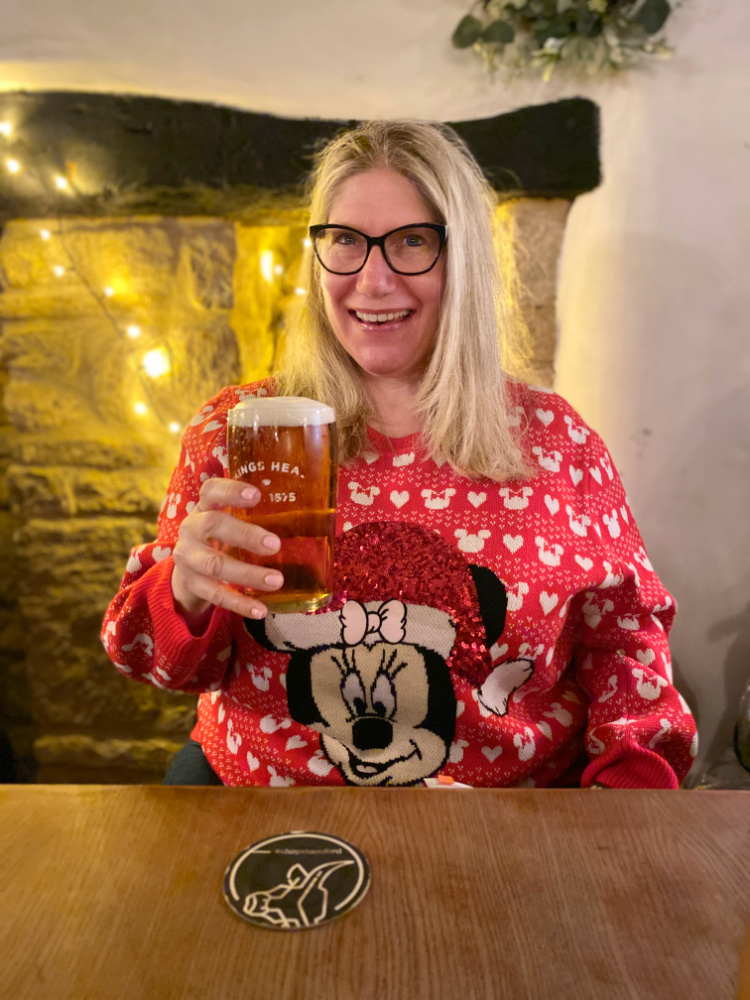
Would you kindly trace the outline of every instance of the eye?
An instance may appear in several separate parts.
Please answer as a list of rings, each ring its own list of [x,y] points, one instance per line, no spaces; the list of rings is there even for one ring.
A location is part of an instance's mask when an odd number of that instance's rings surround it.
[[[372,689],[372,704],[374,712],[379,716],[385,718],[389,718],[393,715],[396,705],[396,699],[395,692],[391,678],[386,673],[380,673],[377,677]]]
[[[340,246],[350,246],[355,245],[358,241],[356,235],[352,233],[341,231],[334,233],[331,238],[333,243]]]
[[[421,235],[414,233],[405,234],[404,241],[404,245],[408,247],[420,247],[424,246],[426,241]]]
[[[365,714],[366,709],[365,694],[363,686],[359,675],[351,670],[344,678],[341,685],[341,689],[343,698],[353,715],[361,716]]]

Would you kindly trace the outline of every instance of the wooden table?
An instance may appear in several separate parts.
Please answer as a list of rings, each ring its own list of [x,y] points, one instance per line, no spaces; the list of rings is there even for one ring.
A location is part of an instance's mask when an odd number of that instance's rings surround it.
[[[174,998],[274,1000],[472,1000],[476,998],[520,1000],[733,1000],[738,996],[741,943],[750,915],[750,794],[738,792],[472,790],[244,789],[111,786],[4,786],[0,787],[0,996],[5,1000],[170,1000]],[[271,834],[301,829],[332,833],[357,845],[371,861],[372,887],[358,907],[341,919],[312,930],[288,933],[257,929],[230,912],[221,893],[225,867],[244,847]]]

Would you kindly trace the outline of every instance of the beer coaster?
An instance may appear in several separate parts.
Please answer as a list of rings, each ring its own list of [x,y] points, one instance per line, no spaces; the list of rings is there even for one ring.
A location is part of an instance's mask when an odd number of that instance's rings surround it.
[[[243,919],[259,927],[288,931],[316,927],[342,916],[359,903],[369,887],[370,877],[369,865],[363,854],[349,843],[331,835],[309,832],[294,831],[273,836],[253,844],[236,857],[226,871],[223,885],[224,897],[233,911]]]

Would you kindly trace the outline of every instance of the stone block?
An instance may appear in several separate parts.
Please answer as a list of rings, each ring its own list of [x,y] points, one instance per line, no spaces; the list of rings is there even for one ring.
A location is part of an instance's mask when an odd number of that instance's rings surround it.
[[[31,379],[16,377],[11,380],[5,391],[5,405],[9,420],[19,430],[36,434],[46,430],[57,431],[64,423],[85,424],[92,419],[93,415],[89,402],[73,389],[63,386]]]
[[[203,309],[212,310],[231,310],[233,303],[233,274],[236,251],[235,228],[232,223],[222,220],[193,225],[187,237],[187,250],[190,268],[193,300]]]
[[[68,285],[81,285],[83,275],[94,290],[103,291],[106,286],[112,287],[121,300],[128,300],[150,290],[156,293],[174,274],[178,261],[176,233],[180,230],[180,220],[146,219],[119,220],[72,217],[54,224],[37,221],[15,220],[6,226],[0,244],[0,263],[8,283],[13,289],[38,289],[45,286],[55,289]],[[44,226],[50,230],[50,239],[42,240],[39,232]],[[65,274],[59,279],[54,272],[55,265],[65,267]]]
[[[512,203],[512,211],[517,264],[523,297],[535,305],[554,302],[556,295],[557,269],[567,218],[572,202],[565,199],[533,199],[523,198]]]
[[[18,573],[18,568],[16,564],[16,551],[13,536],[21,523],[21,519],[5,510],[0,509],[0,601],[13,602],[17,591]]]
[[[24,655],[16,652],[10,652],[0,648],[0,718],[5,725],[30,724],[32,716],[32,698],[27,676]]]
[[[155,526],[137,518],[79,518],[67,521],[30,519],[15,534],[17,557],[22,570],[20,594],[30,616],[34,617],[34,606],[42,593],[44,603],[55,602],[61,604],[91,598],[103,593],[114,594],[123,573],[130,549],[155,537]]]
[[[234,306],[231,319],[240,351],[241,375],[243,381],[252,381],[268,376],[275,359],[276,346],[284,323],[283,300],[293,293],[295,287],[304,287],[306,283],[300,279],[300,264],[303,252],[303,240],[307,232],[301,227],[249,227],[237,225],[237,257],[235,269]]]
[[[52,466],[36,467],[12,465],[8,471],[14,511],[27,517],[42,518],[98,514],[134,514],[156,518],[162,505],[168,484],[168,474],[158,469],[149,469],[120,471],[110,470],[104,471],[87,467]]]
[[[157,465],[162,461],[161,452],[151,441],[139,440],[123,433],[121,429],[98,426],[99,434],[94,437],[67,438],[59,432],[41,436],[21,435],[14,430],[10,445],[12,456],[16,462],[33,466],[58,465],[89,466],[104,470],[111,469],[126,469]]]
[[[163,721],[169,734],[188,733],[194,722],[196,695],[163,691],[124,677],[116,670],[97,638],[103,615],[98,613],[95,620],[65,622],[29,623],[33,632],[27,657],[27,668],[34,722],[41,730],[60,727],[84,730],[160,733]]]
[[[108,775],[122,770],[133,771],[162,777],[174,755],[184,743],[162,738],[141,739],[97,738],[82,734],[48,735],[38,737],[33,744],[34,753],[42,768],[51,767],[77,769],[89,769],[98,773],[89,780],[105,783],[112,780]]]

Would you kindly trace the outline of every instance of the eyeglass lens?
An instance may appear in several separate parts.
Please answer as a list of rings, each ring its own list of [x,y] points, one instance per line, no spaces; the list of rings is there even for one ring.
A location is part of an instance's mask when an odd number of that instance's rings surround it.
[[[385,241],[385,253],[388,263],[397,271],[408,274],[426,271],[434,264],[440,251],[440,237],[437,232],[426,227],[412,226],[399,229],[388,235]],[[318,255],[324,266],[334,272],[351,273],[361,269],[367,254],[367,241],[362,235],[351,230],[328,227],[317,235],[315,244]]]

